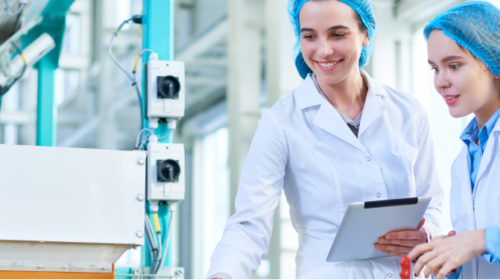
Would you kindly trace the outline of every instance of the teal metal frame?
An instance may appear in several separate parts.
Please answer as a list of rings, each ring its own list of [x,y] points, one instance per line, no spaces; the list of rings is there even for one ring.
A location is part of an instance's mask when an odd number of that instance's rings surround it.
[[[149,49],[157,53],[160,60],[173,60],[174,50],[174,0],[143,0],[142,28],[143,38],[142,45],[142,49]],[[168,205],[160,205],[158,214],[160,219],[163,238],[162,243],[162,248],[167,248],[165,243],[168,230],[168,223],[171,218],[171,214],[168,209]],[[147,243],[142,247],[141,262],[141,266],[146,267],[151,267],[151,261],[149,251],[149,245]],[[163,266],[168,267],[172,267],[172,239],[171,237],[168,246],[167,256]],[[169,131],[166,123],[160,123],[158,128],[154,131],[157,136],[165,136]],[[145,85],[146,79],[143,79],[142,92],[142,97],[143,111],[145,112],[146,101],[145,96]],[[142,62],[147,62],[150,54],[146,51],[142,57]],[[172,143],[172,134],[168,138],[159,141],[163,143]],[[146,203],[146,211],[152,221],[152,214],[149,210],[149,203]],[[148,121],[144,115],[144,128],[149,128]],[[145,63],[143,63],[143,77],[145,77],[144,69]]]
[[[68,10],[75,0],[51,0],[47,5],[42,13],[43,20],[25,35],[20,38],[24,47],[29,45],[43,33],[47,33],[52,36],[56,44],[55,48],[41,59],[35,66],[38,71],[38,96],[37,119],[37,146],[57,146],[57,108],[54,96],[55,72],[59,65],[59,59],[61,52],[64,33],[66,25],[66,17]]]

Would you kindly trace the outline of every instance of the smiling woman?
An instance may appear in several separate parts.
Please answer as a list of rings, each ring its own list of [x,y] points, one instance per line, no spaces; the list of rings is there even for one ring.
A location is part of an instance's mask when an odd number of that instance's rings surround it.
[[[289,14],[297,39],[295,47],[295,64],[304,81],[298,88],[263,113],[242,172],[236,200],[236,212],[227,223],[222,239],[214,250],[208,277],[231,278],[247,278],[256,271],[267,251],[272,232],[273,214],[283,190],[289,203],[292,225],[299,235],[299,248],[296,258],[298,278],[381,278],[392,277],[399,274],[399,256],[407,255],[417,244],[425,243],[428,236],[437,234],[440,225],[442,193],[435,167],[433,145],[429,132],[429,123],[424,109],[416,99],[376,81],[361,69],[370,60],[375,28],[375,21],[371,4],[369,0],[309,0],[289,0]],[[326,258],[349,203],[425,196],[431,196],[432,200],[421,222],[412,230],[386,233],[374,247],[388,256],[383,258],[329,263]]]
[[[498,187],[500,168],[499,156],[500,108],[500,48],[498,44],[500,37],[500,9],[484,1],[471,1],[459,5],[439,15],[426,26],[424,33],[428,43],[428,62],[435,71],[434,80],[435,87],[449,107],[450,115],[457,118],[473,113],[475,117],[466,128],[460,137],[465,145],[453,164],[450,203],[450,211],[454,230],[446,236],[440,236],[430,243],[417,246],[408,256],[412,259],[423,254],[415,265],[415,274],[424,273],[427,277],[431,274],[439,278],[497,278],[500,274],[500,218],[498,204],[500,200],[500,191]]]

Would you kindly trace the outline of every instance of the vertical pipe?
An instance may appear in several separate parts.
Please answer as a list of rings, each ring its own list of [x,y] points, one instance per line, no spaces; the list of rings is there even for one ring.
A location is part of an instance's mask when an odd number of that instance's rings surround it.
[[[160,60],[173,60],[174,42],[174,0],[143,0],[142,31],[143,40],[142,43],[142,49],[150,49],[157,53]],[[160,205],[159,215],[162,222],[162,232],[163,238],[166,238],[168,230],[168,221],[171,217],[167,205]],[[151,262],[148,251],[149,251],[148,244],[144,244],[141,263],[146,267],[151,266]],[[172,238],[170,238],[166,259],[164,263],[164,267],[172,267]],[[155,135],[162,136],[169,132],[167,125],[163,122],[155,131]],[[146,93],[145,88],[145,82],[148,80],[144,78],[142,88],[142,101],[144,112],[147,105],[145,97]],[[142,55],[143,66],[147,62],[150,54],[146,52]],[[173,138],[171,134],[168,138],[159,141],[165,143],[171,143]],[[144,128],[149,128],[148,121],[144,115]],[[149,203],[146,203],[147,210],[149,213]],[[145,77],[144,68],[143,68],[143,77]]]
[[[39,61],[38,74],[38,95],[37,118],[37,146],[57,146],[57,108],[55,104],[54,92],[55,74],[56,66],[51,61],[50,57],[46,56]]]

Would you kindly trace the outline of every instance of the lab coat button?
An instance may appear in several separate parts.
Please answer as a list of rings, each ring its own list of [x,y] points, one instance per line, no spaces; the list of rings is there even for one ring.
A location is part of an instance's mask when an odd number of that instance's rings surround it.
[[[367,162],[370,162],[371,160],[370,156],[369,158],[368,156],[366,159]]]
[[[379,193],[377,193],[377,198],[380,198],[381,196],[381,194]]]
[[[387,275],[390,279],[392,277],[392,273],[388,273]]]

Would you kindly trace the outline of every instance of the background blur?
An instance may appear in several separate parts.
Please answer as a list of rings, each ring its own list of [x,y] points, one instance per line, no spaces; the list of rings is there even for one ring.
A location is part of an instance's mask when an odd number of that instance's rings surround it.
[[[176,131],[173,142],[184,143],[186,148],[187,192],[175,219],[173,266],[185,266],[187,278],[203,278],[209,267],[210,255],[221,236],[226,221],[234,210],[234,202],[241,169],[262,111],[293,91],[302,82],[293,64],[292,49],[295,40],[287,14],[287,0],[176,0],[175,59],[186,62],[186,112]],[[133,148],[139,125],[139,109],[135,93],[129,82],[107,56],[107,47],[111,34],[118,25],[133,14],[141,14],[142,0],[75,0],[68,16],[63,51],[56,77],[56,101],[58,105],[58,146],[89,148],[129,150]],[[379,81],[417,97],[427,109],[430,117],[440,177],[446,194],[442,232],[447,233],[451,228],[449,213],[450,166],[462,146],[459,136],[471,117],[456,119],[450,118],[446,105],[435,91],[433,84],[433,75],[427,63],[427,48],[422,33],[424,25],[438,13],[464,1],[454,0],[372,0],[377,21],[375,49],[366,71]],[[35,145],[36,138],[37,76],[35,69],[28,69],[26,75],[5,95],[0,116],[0,143],[10,144]],[[295,254],[298,244],[297,235],[290,222],[287,203],[284,198],[276,212],[273,236],[268,254],[254,278],[295,278]],[[140,29],[137,25],[126,26],[114,42],[114,53],[122,64],[131,69],[135,56],[141,49]],[[140,266],[140,250],[130,250],[119,261],[118,266]],[[500,7],[500,0],[490,2]]]

